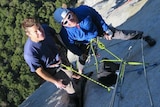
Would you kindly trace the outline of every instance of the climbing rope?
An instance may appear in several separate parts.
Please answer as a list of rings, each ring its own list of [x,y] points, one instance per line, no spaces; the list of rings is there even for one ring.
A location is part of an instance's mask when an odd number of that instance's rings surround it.
[[[72,67],[64,65],[65,64],[61,64],[61,66],[66,68],[66,69],[75,73],[87,79],[88,80],[89,80],[98,85],[99,85],[104,88],[108,90],[108,92],[110,92],[112,88],[113,90],[114,88],[115,87],[110,87],[106,86],[99,82],[85,75],[80,73],[72,68]]]
[[[146,82],[147,86],[147,90],[150,102],[151,106],[152,107],[154,107],[153,101],[150,89],[149,82],[148,81],[146,69],[144,56],[143,43],[143,39],[141,39],[141,48],[142,52],[141,50],[142,54],[143,67],[144,71],[143,69],[144,73],[144,75]]]

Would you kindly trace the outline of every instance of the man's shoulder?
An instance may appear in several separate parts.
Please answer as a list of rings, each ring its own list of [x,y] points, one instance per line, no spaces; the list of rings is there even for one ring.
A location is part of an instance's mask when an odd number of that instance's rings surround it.
[[[36,45],[39,45],[33,42],[29,37],[26,42],[24,46],[24,53],[25,55],[30,55],[30,54],[33,54],[33,52],[35,49],[34,47],[36,47]],[[36,44],[36,45],[35,45]]]
[[[68,9],[77,14],[77,13],[82,12],[84,13],[84,10],[89,10],[87,9],[92,8],[86,5],[81,5],[75,8],[68,8]]]
[[[51,33],[54,34],[52,33],[56,34],[56,33],[55,29],[46,24],[43,24],[41,25],[45,32],[48,33],[46,32]]]
[[[45,24],[41,24],[41,25],[44,30],[48,30],[50,28],[49,25]]]
[[[29,48],[31,47],[32,43],[31,39],[29,38],[28,37],[24,46],[24,49]]]
[[[84,5],[80,5],[80,6],[76,8],[92,8],[90,6]]]
[[[62,35],[62,37],[66,35],[67,35],[67,29],[66,28],[62,26],[62,27],[59,33],[61,37]]]

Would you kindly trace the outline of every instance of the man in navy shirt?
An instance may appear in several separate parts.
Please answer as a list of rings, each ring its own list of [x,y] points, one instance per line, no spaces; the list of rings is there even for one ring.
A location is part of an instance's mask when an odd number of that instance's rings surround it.
[[[143,38],[150,46],[154,46],[156,43],[156,41],[149,36],[143,37],[143,32],[139,31],[129,30],[121,30],[108,26],[105,22],[101,16],[96,10],[91,7],[85,5],[81,5],[81,6],[74,8],[57,8],[53,14],[53,16],[56,22],[60,23],[62,26],[62,28],[60,34],[63,41],[69,50],[68,53],[68,58],[70,61],[71,62],[75,60],[76,60],[80,63],[78,63],[79,67],[79,72],[82,72],[83,66],[85,62],[86,61],[82,59],[86,59],[85,56],[84,47],[83,49],[82,44],[88,44],[92,39],[97,37],[98,36],[103,36],[106,40],[119,39],[125,40],[134,39],[138,39]],[[75,55],[75,59],[74,57]]]
[[[70,98],[74,98],[72,100],[77,98],[76,93],[71,80],[72,74],[72,72],[64,69],[60,67],[61,62],[62,62],[60,57],[59,54],[56,44],[54,40],[54,36],[56,35],[55,30],[50,27],[47,25],[40,25],[40,24],[36,19],[32,18],[26,18],[22,23],[22,27],[28,37],[24,47],[24,58],[27,64],[29,65],[31,72],[36,72],[39,76],[45,80],[50,82],[54,84],[58,88],[63,89],[69,94]]]

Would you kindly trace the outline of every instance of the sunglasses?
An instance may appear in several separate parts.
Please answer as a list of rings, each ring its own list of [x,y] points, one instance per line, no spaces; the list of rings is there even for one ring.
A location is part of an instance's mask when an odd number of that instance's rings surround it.
[[[69,22],[67,21],[72,19],[72,14],[70,12],[67,16],[66,20],[62,22],[62,25],[65,25]]]

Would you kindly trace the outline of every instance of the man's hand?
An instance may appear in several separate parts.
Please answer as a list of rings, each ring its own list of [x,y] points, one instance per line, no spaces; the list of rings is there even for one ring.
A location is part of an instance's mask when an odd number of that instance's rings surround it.
[[[107,40],[112,40],[112,35],[104,34],[104,38]]]
[[[66,88],[66,84],[65,86],[62,82],[63,80],[62,79],[57,81],[53,84],[55,84],[57,88],[62,89]]]
[[[62,61],[60,60],[53,66],[58,67],[59,67]]]
[[[113,33],[109,28],[104,34],[104,38],[107,40],[112,40]]]
[[[50,82],[56,85],[56,87],[61,89],[66,87],[67,86],[62,83],[64,81],[62,80],[56,80],[54,77],[44,70],[42,69],[44,68],[40,67],[36,70],[36,72],[39,76],[45,80]]]
[[[85,65],[86,60],[88,56],[89,55],[83,54],[80,56],[79,57],[79,62],[83,65]]]
[[[61,60],[58,61],[58,62],[49,66],[50,68],[59,67],[61,63]]]
[[[87,59],[88,55],[84,54],[83,53],[80,57],[81,60],[85,61]]]

